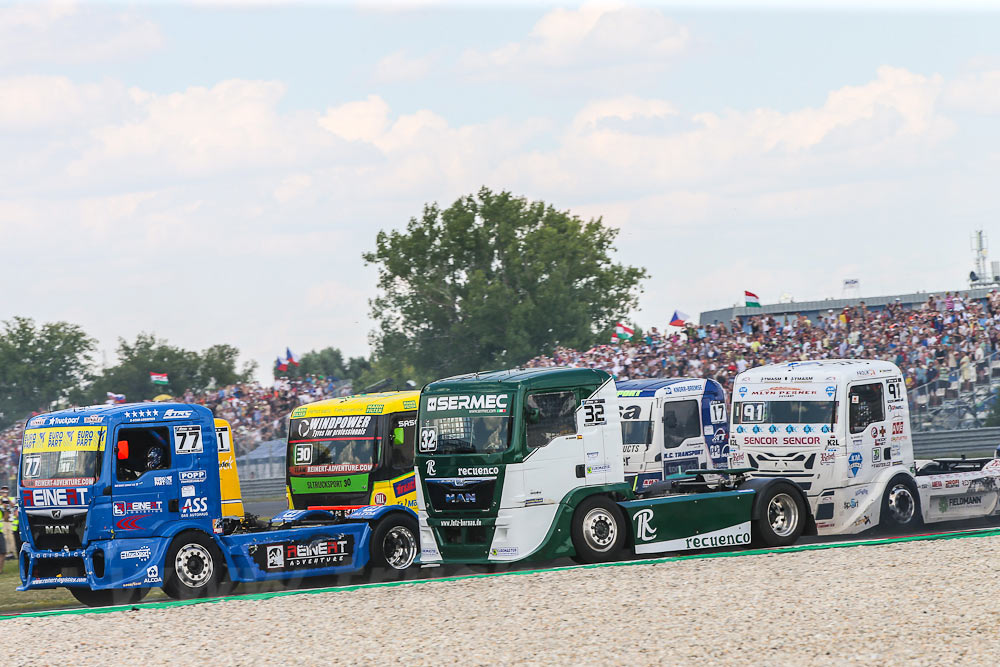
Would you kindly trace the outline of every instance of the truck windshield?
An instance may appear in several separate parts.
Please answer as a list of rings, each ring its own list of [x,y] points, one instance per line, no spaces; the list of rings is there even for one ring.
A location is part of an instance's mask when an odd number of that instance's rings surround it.
[[[788,424],[834,424],[837,420],[837,401],[749,401],[747,402],[736,402],[733,417],[734,423],[741,424],[777,423]]]
[[[424,419],[421,423],[420,441],[419,448],[422,453],[459,454],[470,453],[495,453],[505,450],[509,444],[510,416],[462,416],[460,417],[443,417]]]
[[[621,423],[623,444],[651,444],[651,422],[647,420],[639,421],[622,421]]]
[[[364,473],[374,469],[378,460],[378,451],[376,437],[376,419],[369,415],[314,417],[294,419],[290,422],[287,459],[291,474],[350,473]]]
[[[22,486],[35,487],[76,485],[90,485],[96,480],[103,451],[106,431],[104,427],[84,427],[80,428],[40,429],[25,430],[22,443],[22,463],[21,470]]]

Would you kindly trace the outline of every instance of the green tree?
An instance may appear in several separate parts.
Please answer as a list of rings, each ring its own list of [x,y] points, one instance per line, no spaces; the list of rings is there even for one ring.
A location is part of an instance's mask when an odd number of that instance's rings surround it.
[[[612,262],[617,231],[605,226],[600,218],[586,221],[546,204],[483,188],[475,195],[464,196],[442,211],[436,204],[426,205],[420,218],[411,218],[405,231],[378,232],[375,250],[362,255],[366,262],[378,266],[380,295],[371,302],[372,314],[380,325],[371,338],[377,359],[395,358],[414,367],[420,381],[449,374],[518,364],[560,345],[588,348],[636,305],[646,270]]]
[[[187,390],[200,391],[213,387],[248,381],[255,367],[252,363],[246,364],[242,370],[237,370],[238,348],[225,344],[211,346],[202,353],[173,346],[149,333],[139,333],[133,343],[120,338],[117,350],[118,364],[106,369],[91,382],[84,393],[91,401],[102,402],[108,392],[125,394],[128,401],[139,401],[149,399],[161,393],[178,395]],[[167,373],[169,382],[166,386],[151,383],[150,372]]]
[[[276,365],[274,369],[274,377],[300,377],[311,375],[336,378],[341,380],[350,379],[356,379],[371,368],[371,362],[363,357],[352,357],[345,361],[343,353],[338,348],[329,347],[319,350],[312,350],[303,354],[299,360],[298,366],[292,365],[284,371],[278,370]]]
[[[48,409],[53,402],[66,398],[72,390],[85,380],[97,342],[76,325],[65,322],[46,323],[37,328],[32,318],[17,317],[3,323],[3,329],[0,333],[0,426],[5,426],[35,411]]]

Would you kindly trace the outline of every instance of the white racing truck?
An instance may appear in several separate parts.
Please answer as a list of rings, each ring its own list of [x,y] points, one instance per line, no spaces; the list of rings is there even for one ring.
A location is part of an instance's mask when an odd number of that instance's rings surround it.
[[[729,466],[754,468],[751,478],[781,477],[796,482],[807,495],[810,513],[818,535],[857,533],[876,526],[896,531],[912,529],[924,523],[999,515],[1000,459],[940,459],[932,461],[914,461],[905,384],[900,369],[890,362],[861,360],[824,360],[797,362],[759,367],[740,373],[734,382]]]
[[[616,382],[621,420],[626,483],[630,483],[634,491],[640,491],[671,475],[692,469],[727,468],[729,432],[725,393],[721,385],[714,380],[682,377],[620,381]]]

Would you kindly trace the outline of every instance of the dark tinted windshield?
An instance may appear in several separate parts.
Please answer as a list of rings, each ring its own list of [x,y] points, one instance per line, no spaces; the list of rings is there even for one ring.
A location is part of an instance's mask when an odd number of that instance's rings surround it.
[[[456,454],[469,453],[495,453],[505,450],[509,444],[509,428],[510,418],[506,416],[467,416],[463,417],[445,417],[425,419],[421,422],[419,449],[422,453]]]
[[[287,460],[291,474],[346,473],[359,473],[368,472],[375,468],[378,461],[378,444],[376,438],[376,417],[369,415],[346,415],[329,417],[313,417],[290,420]]]
[[[621,423],[623,444],[651,444],[651,423],[646,419],[641,421],[622,421]]]

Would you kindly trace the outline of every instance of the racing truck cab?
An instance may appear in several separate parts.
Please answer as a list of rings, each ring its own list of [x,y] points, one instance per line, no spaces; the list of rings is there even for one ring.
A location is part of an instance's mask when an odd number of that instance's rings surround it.
[[[637,494],[626,481],[618,390],[609,374],[596,369],[548,368],[485,372],[448,378],[427,384],[420,395],[416,465],[422,563],[498,563],[569,556],[586,563],[618,559],[630,545],[637,554],[750,544],[755,530],[764,544],[790,544],[808,527],[804,497],[798,488],[784,480],[746,480],[739,469],[688,470],[674,474]],[[770,515],[780,526],[777,532],[765,528]],[[766,511],[772,502],[778,504],[774,513]]]
[[[719,383],[710,379],[685,378],[629,380],[617,382],[617,394],[619,398],[626,480],[638,491],[663,480],[667,476],[693,469],[728,467],[729,432],[725,392]]]
[[[170,597],[196,597],[220,592],[225,582],[233,583],[353,572],[372,566],[381,569],[403,569],[414,562],[417,550],[415,513],[407,507],[362,507],[343,517],[322,511],[287,510],[265,523],[243,514],[230,427],[203,406],[174,403],[147,403],[71,409],[29,419],[24,432],[18,479],[18,498],[24,521],[20,528],[24,543],[18,558],[23,590],[65,587],[80,601],[89,605],[137,602],[151,587],[162,587]]]
[[[905,383],[899,367],[887,361],[851,359],[793,362],[754,368],[739,374],[734,382],[729,460],[731,466],[749,466],[755,478],[781,477],[793,480],[808,496],[818,534],[856,533],[880,525],[892,529],[913,528],[919,523],[997,514],[1000,461],[988,459],[962,461],[962,466],[951,460],[915,461]]]
[[[363,506],[401,505],[416,511],[416,501],[413,457],[419,391],[397,391],[329,399],[297,407],[290,416],[287,456],[286,482],[290,509],[321,508],[336,512],[348,512]]]

